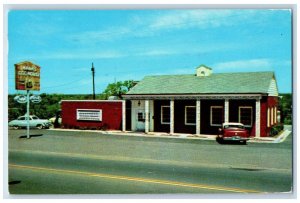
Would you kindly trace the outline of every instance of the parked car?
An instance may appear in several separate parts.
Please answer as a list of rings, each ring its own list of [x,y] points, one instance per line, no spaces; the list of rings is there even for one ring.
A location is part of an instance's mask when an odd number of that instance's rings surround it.
[[[246,144],[247,140],[251,139],[250,138],[249,135],[249,131],[246,129],[242,123],[237,123],[227,122],[229,123],[224,123],[222,124],[222,128],[219,129],[219,133],[217,137],[217,141],[228,141],[226,140],[233,141],[238,141],[243,143]]]
[[[40,119],[36,116],[35,115],[31,115],[30,117],[29,115],[29,125],[30,127],[34,127],[40,129],[45,128],[49,128],[51,126],[51,122],[45,119]],[[27,127],[27,122],[26,117],[28,116],[21,116],[15,120],[13,120],[8,123],[9,127],[13,127],[15,129]]]

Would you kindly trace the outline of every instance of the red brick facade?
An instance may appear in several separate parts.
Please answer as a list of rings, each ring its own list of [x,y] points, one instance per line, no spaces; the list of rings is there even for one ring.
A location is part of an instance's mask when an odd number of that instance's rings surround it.
[[[94,129],[103,130],[122,130],[122,101],[62,101],[61,107],[62,109],[62,124],[64,128]],[[272,126],[277,124],[278,97],[263,96],[260,101],[261,102],[260,129],[260,137],[269,137]],[[185,106],[196,106],[196,100],[175,100],[174,110],[175,108],[174,119],[174,133],[187,133],[196,134],[196,125],[185,125]],[[247,127],[251,136],[255,137],[256,115],[256,100],[242,100],[234,99],[229,101],[229,114],[228,118],[229,122],[239,122],[239,107],[246,106],[252,109],[252,123],[251,127]],[[222,106],[224,109],[224,100],[202,100],[201,103],[200,134],[217,134],[219,126],[214,126],[210,125],[210,112],[211,106]],[[152,119],[154,120],[154,132],[170,132],[170,124],[161,124],[160,120],[161,112],[161,106],[170,104],[169,100],[154,100],[154,115]],[[77,109],[101,109],[102,113],[102,121],[87,121],[77,120]],[[131,119],[130,110],[130,106],[129,104],[126,119],[127,121]],[[130,128],[129,122],[126,126]],[[268,107],[269,109],[269,118],[268,115]],[[273,118],[271,123],[271,115]]]
[[[90,100],[92,101],[62,101],[61,105],[62,111],[62,126],[65,128],[72,128],[87,129],[120,130],[122,129],[122,101],[96,101]],[[102,109],[102,121],[83,121],[77,120],[77,109]]]
[[[277,124],[277,119],[276,117],[277,113],[274,113],[275,106],[278,111],[278,97],[274,97],[270,96],[268,97],[263,97],[261,101],[261,137],[266,137],[270,135],[271,127]],[[273,107],[273,125],[269,120],[269,127],[268,124],[268,107],[269,109],[269,118],[271,121],[271,111]]]

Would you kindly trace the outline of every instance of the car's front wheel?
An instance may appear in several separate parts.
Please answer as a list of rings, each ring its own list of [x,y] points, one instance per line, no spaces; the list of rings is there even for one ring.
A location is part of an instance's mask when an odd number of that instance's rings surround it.
[[[245,145],[247,144],[246,140],[241,141],[242,144]]]
[[[17,130],[18,128],[19,130],[19,126],[13,126],[13,129]]]
[[[216,139],[216,140],[219,144],[223,144],[224,143],[224,139],[221,137],[217,136]]]

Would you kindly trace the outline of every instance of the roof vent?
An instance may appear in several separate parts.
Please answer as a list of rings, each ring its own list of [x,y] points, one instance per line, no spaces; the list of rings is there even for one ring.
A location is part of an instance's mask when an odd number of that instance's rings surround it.
[[[201,77],[210,76],[212,73],[212,69],[204,65],[200,65],[200,66],[196,68],[196,75],[197,77]]]

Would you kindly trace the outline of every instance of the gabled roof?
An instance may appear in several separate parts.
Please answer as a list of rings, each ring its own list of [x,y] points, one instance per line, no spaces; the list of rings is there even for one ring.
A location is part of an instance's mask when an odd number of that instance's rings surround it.
[[[275,78],[273,72],[245,72],[241,73],[215,73],[209,76],[205,77],[198,77],[194,74],[178,75],[169,75],[151,76],[147,76],[142,80],[127,93],[127,95],[150,94],[208,94],[215,93],[213,94],[232,93],[266,93],[267,95],[269,89],[271,80]]]
[[[201,67],[204,67],[210,70],[211,70],[213,69],[203,64],[202,64],[195,69],[197,69]]]

